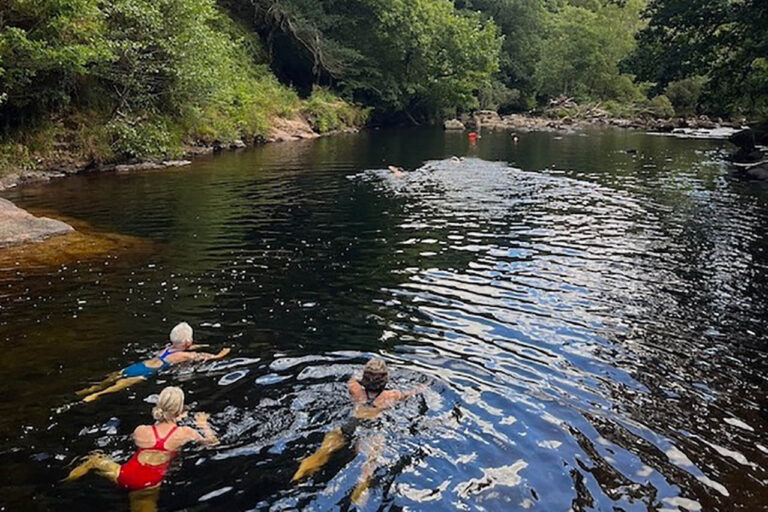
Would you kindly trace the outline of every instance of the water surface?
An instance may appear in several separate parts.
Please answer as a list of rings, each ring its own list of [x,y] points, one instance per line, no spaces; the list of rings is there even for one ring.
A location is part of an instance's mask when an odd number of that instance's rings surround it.
[[[122,461],[130,455],[130,431],[149,418],[150,398],[168,383],[182,385],[193,408],[209,411],[223,443],[214,450],[186,450],[161,492],[160,510],[346,510],[363,461],[351,445],[314,478],[298,486],[288,483],[301,458],[317,448],[325,432],[340,425],[350,412],[344,383],[372,354],[383,356],[393,368],[393,385],[405,388],[427,382],[430,390],[387,414],[385,420],[359,437],[382,433],[388,439],[365,510],[767,510],[766,320],[768,316],[768,195],[762,187],[731,180],[724,162],[725,142],[669,138],[626,131],[522,134],[518,144],[506,133],[487,134],[470,148],[464,134],[429,130],[377,131],[305,142],[276,144],[197,161],[189,168],[158,173],[81,176],[3,194],[21,206],[84,220],[97,229],[145,239],[154,250],[121,253],[49,268],[1,271],[0,336],[4,352],[0,365],[0,504],[8,510],[127,510],[126,496],[94,476],[64,487],[56,483],[72,459],[98,447]],[[176,321],[193,323],[198,341],[235,349],[227,362],[170,372],[127,392],[56,414],[54,409],[73,400],[75,390],[158,349]],[[399,179],[384,170],[388,164],[402,165],[408,172]]]

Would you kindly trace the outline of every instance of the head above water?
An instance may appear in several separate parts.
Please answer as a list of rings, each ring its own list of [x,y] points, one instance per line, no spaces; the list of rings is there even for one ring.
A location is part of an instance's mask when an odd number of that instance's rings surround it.
[[[170,342],[174,348],[185,348],[193,343],[193,329],[187,322],[181,322],[172,329],[170,333]]]
[[[175,422],[183,416],[184,412],[184,402],[185,398],[184,393],[179,387],[170,386],[162,389],[155,406],[152,410],[152,414],[155,420],[159,422]]]
[[[370,392],[378,392],[383,390],[388,382],[389,378],[389,372],[386,363],[381,359],[375,358],[368,361],[364,368],[362,378],[360,382],[365,389]]]

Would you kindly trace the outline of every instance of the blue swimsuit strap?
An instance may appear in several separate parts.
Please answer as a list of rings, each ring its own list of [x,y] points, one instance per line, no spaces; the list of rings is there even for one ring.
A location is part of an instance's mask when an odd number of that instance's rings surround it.
[[[165,349],[161,355],[157,357],[164,365],[168,364],[165,359],[170,355],[176,352],[177,351],[172,351],[172,347],[169,347]]]

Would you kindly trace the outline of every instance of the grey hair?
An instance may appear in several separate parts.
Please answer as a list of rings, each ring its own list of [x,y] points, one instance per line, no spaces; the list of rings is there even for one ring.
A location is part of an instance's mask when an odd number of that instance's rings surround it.
[[[153,418],[159,422],[172,422],[179,418],[184,413],[184,402],[185,398],[183,390],[178,387],[170,386],[163,389],[159,396],[156,404],[152,411]]]
[[[362,379],[360,381],[361,385],[368,391],[376,392],[381,391],[385,388],[389,378],[389,372],[385,362],[381,359],[375,358],[368,361],[364,367]]]
[[[177,346],[189,341],[193,341],[193,329],[189,324],[185,322],[181,322],[172,329],[170,333],[170,340],[173,346]]]

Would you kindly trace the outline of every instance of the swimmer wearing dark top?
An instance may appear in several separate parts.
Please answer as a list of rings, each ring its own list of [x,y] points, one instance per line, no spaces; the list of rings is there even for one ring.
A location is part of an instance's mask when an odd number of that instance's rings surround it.
[[[228,347],[215,354],[210,354],[202,352],[193,352],[193,330],[185,321],[174,327],[171,331],[170,336],[171,345],[150,359],[136,363],[122,370],[109,375],[105,380],[95,385],[77,392],[81,396],[86,395],[82,401],[91,402],[103,395],[116,392],[148,379],[161,370],[177,364],[220,359],[224,357],[231,351]]]
[[[389,390],[385,389],[389,379],[388,368],[383,360],[376,358],[366,364],[361,378],[353,377],[348,383],[349,394],[354,404],[353,415],[343,426],[328,433],[317,451],[302,461],[299,468],[291,481],[298,481],[313,474],[326,464],[332,454],[345,446],[351,439],[357,427],[363,422],[374,420],[383,411],[391,407],[400,401],[422,392],[424,388],[419,388],[407,391]],[[381,448],[381,439],[377,438],[373,443],[368,443],[373,447],[367,452],[368,459],[364,467],[358,484],[352,496],[354,503],[358,501],[368,486],[375,467],[375,460]]]

